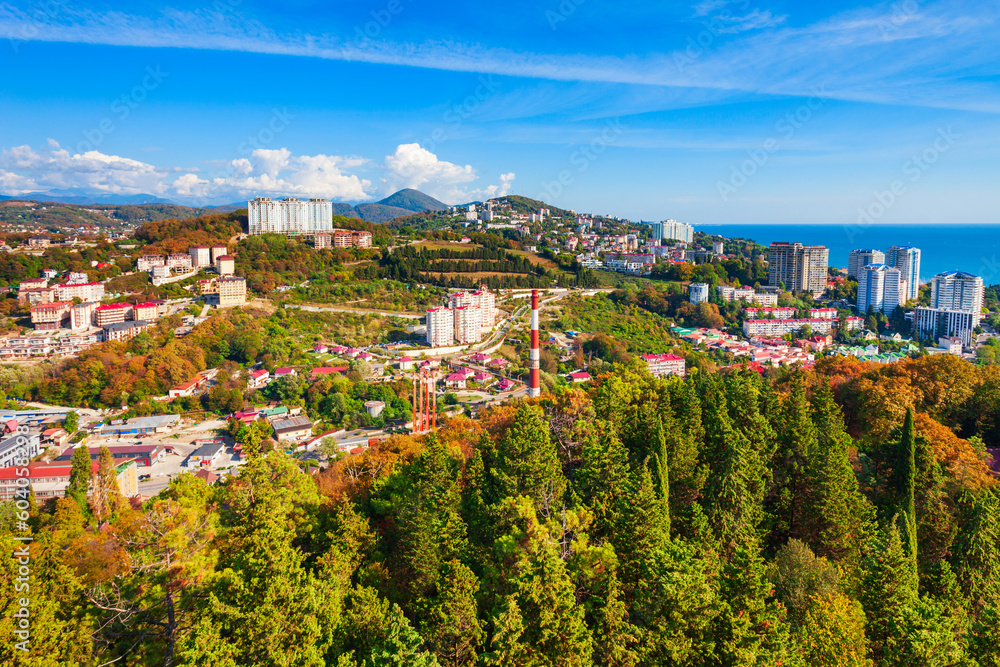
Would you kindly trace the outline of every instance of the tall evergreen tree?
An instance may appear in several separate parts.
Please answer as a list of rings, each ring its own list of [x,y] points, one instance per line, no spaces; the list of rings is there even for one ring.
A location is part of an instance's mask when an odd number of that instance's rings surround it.
[[[98,461],[98,469],[94,482],[94,486],[91,503],[95,518],[100,522],[108,519],[126,503],[118,485],[116,468],[112,454],[106,445],[101,445]]]
[[[88,447],[83,444],[74,449],[71,461],[71,468],[68,486],[66,492],[66,496],[75,500],[82,509],[86,510],[88,506],[87,499],[92,480],[92,462]]]
[[[897,463],[893,483],[898,493],[897,509],[901,533],[904,538],[904,546],[912,562],[914,574],[917,570],[917,522],[915,498],[916,494],[916,441],[913,412],[912,408],[909,408],[904,419],[897,456]]]
[[[892,521],[883,534],[878,549],[867,558],[860,593],[860,601],[864,607],[868,623],[867,630],[872,657],[877,665],[881,664],[887,653],[898,639],[898,629],[904,614],[917,601],[917,579],[912,556],[907,550],[900,536],[899,524]]]
[[[817,446],[807,463],[806,475],[813,490],[811,501],[805,512],[809,530],[802,536],[818,555],[849,564],[855,569],[860,569],[862,559],[875,527],[875,509],[861,492],[850,458],[851,437],[846,433],[842,414],[828,385],[824,384],[813,394],[813,411],[817,435]]]
[[[440,580],[437,585],[438,596],[431,604],[422,628],[422,634],[442,665],[452,667],[476,664],[477,653],[484,640],[484,632],[479,619],[476,597],[479,587],[478,579],[470,569],[457,560],[451,560],[440,569]]]
[[[539,514],[548,517],[561,510],[566,483],[555,447],[549,436],[549,428],[539,408],[523,403],[519,408],[510,427],[499,437],[494,447],[484,453],[484,495],[488,504],[497,505],[504,499],[522,496],[530,498]]]

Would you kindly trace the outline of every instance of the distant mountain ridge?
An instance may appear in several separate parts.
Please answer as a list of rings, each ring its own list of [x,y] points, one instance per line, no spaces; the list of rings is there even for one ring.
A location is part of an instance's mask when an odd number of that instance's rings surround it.
[[[401,217],[423,212],[447,210],[450,206],[433,197],[414,189],[407,188],[399,191],[379,201],[363,203],[353,206],[346,203],[332,202],[334,215],[356,218],[375,223],[381,223]],[[123,195],[95,194],[73,189],[28,193],[16,196],[0,195],[0,200],[13,199],[46,203],[50,202],[85,206],[90,205],[128,205],[163,204],[185,206],[150,194]],[[230,212],[247,206],[236,202],[224,205],[195,207],[201,209],[212,209],[222,212]]]
[[[161,204],[182,205],[150,194],[121,195],[105,194],[96,194],[76,189],[61,189],[44,192],[34,192],[21,194],[15,197],[9,196],[3,196],[4,199],[16,199],[29,201],[48,202],[82,205],[93,205],[97,204],[120,205]]]

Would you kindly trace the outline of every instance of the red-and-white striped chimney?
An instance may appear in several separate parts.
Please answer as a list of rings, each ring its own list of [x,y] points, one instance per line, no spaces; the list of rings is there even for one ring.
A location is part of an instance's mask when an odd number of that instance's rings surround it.
[[[540,396],[539,344],[539,295],[537,290],[533,290],[531,296],[531,311],[530,334],[531,338],[529,356],[529,378],[528,397],[535,397]]]

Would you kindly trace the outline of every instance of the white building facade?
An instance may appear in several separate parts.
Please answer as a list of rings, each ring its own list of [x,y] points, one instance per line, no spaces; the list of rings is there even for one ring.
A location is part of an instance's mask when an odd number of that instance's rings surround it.
[[[427,344],[431,347],[443,347],[451,345],[454,339],[454,329],[453,312],[451,309],[443,307],[433,307],[426,310],[426,338]]]
[[[891,267],[898,268],[907,284],[907,292],[908,298],[916,299],[919,294],[921,250],[910,246],[892,246],[887,250],[885,264]]]
[[[333,231],[332,214],[332,203],[324,199],[301,200],[297,198],[289,198],[276,200],[266,197],[259,197],[248,202],[248,211],[249,233],[253,235],[272,233],[293,235],[300,234],[313,234],[319,232],[329,232]]]
[[[869,306],[875,311],[891,315],[897,307],[906,303],[908,289],[907,284],[898,268],[888,267],[883,264],[874,264],[860,268],[858,275],[857,310],[859,314],[863,315],[867,313]]]
[[[885,264],[885,253],[875,249],[856,249],[849,253],[848,270],[848,277],[859,277],[859,271],[865,267],[870,265]]]

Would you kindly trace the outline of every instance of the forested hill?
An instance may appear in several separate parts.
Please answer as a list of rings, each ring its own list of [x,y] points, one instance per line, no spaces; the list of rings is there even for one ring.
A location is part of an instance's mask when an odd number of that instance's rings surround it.
[[[397,436],[339,460],[314,477],[258,439],[247,446],[248,462],[236,476],[215,487],[184,474],[157,498],[134,507],[117,495],[110,453],[93,483],[98,492],[87,497],[89,461],[82,462],[68,495],[32,514],[32,645],[22,664],[239,665],[394,665],[729,666],[969,667],[1000,664],[1000,498],[984,463],[981,438],[996,440],[1000,378],[995,368],[979,369],[945,355],[884,366],[831,358],[806,371],[783,369],[765,378],[750,370],[657,380],[638,367],[616,365],[585,390],[578,388],[491,409],[475,421],[456,418],[430,437]],[[0,605],[14,609],[16,569],[13,509],[3,518]],[[0,662],[15,665],[13,641],[0,642]],[[14,619],[7,613],[0,622],[0,634],[11,639]]]
[[[204,216],[186,219],[171,219],[159,222],[146,223],[137,229],[134,235],[136,239],[153,245],[147,250],[155,250],[161,252],[186,252],[192,245],[210,245],[217,244],[226,245],[231,237],[241,234],[247,226],[247,213],[245,209],[229,213]]]

